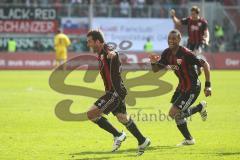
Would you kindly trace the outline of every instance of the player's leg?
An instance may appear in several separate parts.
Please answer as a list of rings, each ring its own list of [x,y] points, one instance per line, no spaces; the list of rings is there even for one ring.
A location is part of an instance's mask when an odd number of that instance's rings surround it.
[[[67,55],[66,51],[59,49],[61,50],[57,49],[59,50],[56,50],[56,54],[55,67],[58,67],[59,70],[66,70],[66,65]]]
[[[117,113],[116,116],[119,122],[123,124],[134,137],[138,140],[138,144],[141,145],[139,144],[143,144],[146,139],[142,134],[133,120],[131,118],[130,119],[126,113]]]
[[[105,117],[101,116],[101,113],[107,113],[104,110],[109,103],[111,103],[111,96],[108,94],[106,94],[100,98],[96,101],[94,106],[90,108],[90,110],[88,112],[88,117],[101,128],[110,133],[115,137],[120,136],[122,133],[119,132]]]
[[[151,144],[150,139],[145,137],[138,128],[134,121],[127,115],[125,101],[120,99],[119,98],[119,103],[117,108],[112,111],[113,114],[117,117],[118,121],[124,125],[133,136],[137,139],[138,143],[138,151],[137,155],[142,155],[147,147]]]
[[[169,113],[170,116],[175,119],[175,121],[179,130],[185,138],[185,140],[179,145],[191,145],[195,143],[195,141],[192,137],[188,129],[186,120],[185,118],[196,113],[201,111],[203,108],[202,104],[194,107],[189,108],[195,101],[199,95],[199,94],[201,90],[201,86],[199,85],[197,85],[193,88],[192,88],[190,93],[178,93],[178,98],[175,94],[172,99],[173,105],[170,110]]]
[[[56,68],[58,67],[60,63],[58,59],[59,58],[56,58],[53,65],[55,69]]]
[[[193,139],[189,131],[187,126],[187,122],[185,118],[183,118],[180,116],[181,112],[181,108],[180,110],[177,106],[173,105],[171,106],[173,107],[171,107],[169,112],[169,116],[174,119],[177,125],[177,127],[186,140],[191,140]]]
[[[119,101],[118,102],[117,106],[112,112],[117,118],[119,122],[123,124],[129,131],[138,141],[138,143],[139,145],[143,143],[146,139],[140,131],[135,123],[127,114],[126,109],[125,100],[120,100],[122,99],[118,98]]]
[[[119,136],[122,134],[109,122],[106,118],[102,116],[99,116],[90,120],[99,126],[99,127],[112,134],[114,137]],[[94,105],[91,109],[91,110],[95,110],[97,107],[95,106]]]
[[[58,64],[62,67],[60,68],[65,71],[67,67],[66,63],[66,59],[63,59],[59,60],[60,64]]]
[[[188,107],[190,106],[194,103],[199,95],[201,90],[201,86],[199,86],[201,85],[197,86],[191,91],[192,99],[189,99],[192,101],[188,101],[191,103],[187,103],[190,105],[186,105],[184,109],[183,107],[181,114],[181,117],[186,118],[190,116],[195,114],[196,113],[200,113],[201,116],[203,121],[205,121],[207,118],[207,113],[206,109],[207,103],[204,101],[201,102],[197,105],[192,107]]]
[[[189,108],[183,112],[182,112],[181,116],[186,118],[190,116],[195,114],[196,113],[200,113],[202,119],[204,122],[207,118],[207,112],[206,108],[207,104],[206,101],[202,101],[197,105]]]
[[[62,69],[65,70],[66,70],[67,64],[66,66],[67,56],[67,52],[65,49],[61,54],[61,61]]]
[[[194,144],[195,142],[195,141],[192,137],[188,129],[187,122],[185,118],[181,116],[182,112],[182,109],[186,106],[186,102],[189,101],[190,94],[186,94],[182,93],[181,92],[177,90],[174,94],[171,101],[172,105],[169,111],[169,116],[175,120],[178,130],[179,130],[185,139],[181,144],[183,145],[187,145]]]
[[[113,152],[117,151],[120,147],[123,141],[125,141],[126,137],[126,136],[125,132],[122,132],[121,135],[117,136],[114,137],[114,141],[112,151]],[[116,105],[118,105],[117,103]]]
[[[130,118],[129,117],[127,114],[128,113],[117,113],[116,116],[119,122],[123,124],[132,135],[137,139],[138,143],[138,151],[137,155],[139,155],[139,156],[143,154],[145,150],[150,144],[151,143],[149,138],[144,137],[140,130],[138,128],[134,121]]]
[[[118,131],[115,127],[113,127],[107,119],[103,117],[101,117],[97,119],[96,118],[95,123],[96,123],[102,128],[112,134],[114,138],[113,148],[112,150],[113,152],[117,150],[121,145],[121,143],[126,139],[126,135],[123,131],[122,133]],[[108,114],[113,110],[114,110],[118,107],[119,103],[119,101],[115,94],[108,92],[98,100],[95,103],[96,107],[102,111],[103,113]]]
[[[57,67],[60,65],[61,55],[61,51],[60,50],[56,50],[55,57],[55,62],[54,66]]]

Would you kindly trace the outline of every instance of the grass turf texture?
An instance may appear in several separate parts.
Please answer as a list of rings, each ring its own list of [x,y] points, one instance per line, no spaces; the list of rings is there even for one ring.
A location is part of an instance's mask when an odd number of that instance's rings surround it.
[[[95,159],[99,160],[114,159],[136,159],[137,142],[133,136],[110,114],[107,118],[120,130],[124,130],[128,136],[126,140],[118,151],[114,153],[110,152],[113,141],[112,136],[99,128],[94,124],[90,122],[67,122],[59,120],[55,115],[54,110],[57,103],[64,99],[73,99],[74,102],[71,108],[72,112],[77,113],[85,111],[91,106],[96,99],[82,96],[63,95],[54,91],[49,87],[48,81],[51,71],[0,71],[0,159],[22,159],[26,160],[35,159],[69,159],[80,160]],[[150,98],[138,98],[136,106],[128,106],[128,113],[134,115],[140,112],[140,116],[134,118],[141,131],[151,139],[152,143],[144,155],[138,158],[147,160],[156,159],[192,159],[196,160],[205,159],[227,159],[231,160],[240,158],[240,140],[239,136],[240,130],[240,102],[239,98],[240,92],[240,71],[212,71],[212,98],[204,98],[203,90],[195,104],[201,100],[206,99],[208,103],[208,109],[209,117],[206,122],[202,122],[199,114],[194,115],[189,123],[189,127],[192,134],[196,140],[196,145],[178,148],[176,146],[183,138],[177,129],[174,121],[150,119],[150,114],[158,115],[159,112],[167,114],[170,104],[169,102],[174,90],[164,95]],[[67,78],[66,82],[70,84],[102,89],[103,85],[99,75],[95,83],[84,83],[83,80],[84,71],[75,71]],[[161,79],[170,82],[175,87],[178,81],[172,73],[167,73]],[[133,77],[145,73],[142,71],[128,74]],[[141,90],[148,90],[148,86],[135,88]],[[200,79],[204,82],[203,74]]]

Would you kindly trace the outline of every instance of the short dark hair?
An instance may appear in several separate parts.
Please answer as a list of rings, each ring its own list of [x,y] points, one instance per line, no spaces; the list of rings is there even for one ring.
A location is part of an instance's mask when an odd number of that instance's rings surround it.
[[[63,32],[62,28],[58,28],[56,32],[58,34]]]
[[[180,31],[176,29],[172,30],[171,30],[169,34],[174,33],[172,34],[176,34],[181,40],[182,37]]]
[[[192,6],[191,11],[193,11],[197,13],[198,15],[200,12],[200,8],[197,6]]]
[[[87,33],[87,37],[90,37],[91,36],[94,41],[98,40],[102,43],[106,42],[104,41],[104,37],[102,31],[100,30],[91,30]]]

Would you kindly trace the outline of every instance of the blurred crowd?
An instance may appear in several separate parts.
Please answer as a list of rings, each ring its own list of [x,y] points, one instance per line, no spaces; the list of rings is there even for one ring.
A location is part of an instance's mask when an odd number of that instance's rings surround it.
[[[41,5],[56,4],[63,4],[72,3],[77,4],[75,3],[82,4],[89,4],[90,2],[90,0],[1,0],[1,3],[8,4],[23,4],[27,6],[32,6],[36,5],[37,6]],[[178,5],[183,5],[190,2],[200,2],[203,0],[127,0],[128,4],[133,7],[139,5],[154,5],[159,4]],[[111,5],[120,5],[121,1],[122,2],[126,0],[93,0],[93,2],[99,4],[101,3]],[[230,1],[231,1],[236,4],[240,4],[240,0],[205,0],[205,2],[219,2],[223,4],[227,3]]]
[[[188,10],[186,7],[189,2],[200,2],[203,0],[92,0],[94,7],[93,12],[94,10],[94,16],[101,17],[101,16],[116,17],[164,17],[164,18],[169,16],[169,11],[168,13],[169,8],[176,8],[177,15],[181,17],[182,16],[187,16]],[[89,5],[91,0],[1,0],[0,4],[9,5],[15,4],[22,5],[29,7],[31,6],[34,7],[40,6],[45,7],[51,5],[57,10],[58,16],[66,16],[66,15],[70,16],[85,17],[89,15]],[[225,5],[240,5],[240,0],[204,0],[207,2],[219,2]]]

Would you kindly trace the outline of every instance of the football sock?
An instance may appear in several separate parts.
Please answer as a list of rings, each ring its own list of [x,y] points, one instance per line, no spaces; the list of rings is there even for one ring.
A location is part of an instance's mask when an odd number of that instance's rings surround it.
[[[183,118],[186,118],[196,113],[201,111],[203,107],[202,104],[197,104],[199,105],[189,108],[181,114],[182,119]]]
[[[144,143],[144,142],[146,139],[139,130],[136,125],[132,119],[131,119],[125,124],[124,124],[128,130],[130,133],[131,131],[131,133],[138,141],[139,146],[140,144]]]
[[[190,140],[192,139],[192,137],[189,131],[187,126],[187,122],[186,121],[182,119],[183,120],[178,121],[177,123],[177,127],[182,134],[185,138],[185,139]]]
[[[113,126],[112,125],[105,117],[101,117],[97,120],[93,122],[95,123],[101,128],[110,133],[115,137],[117,137],[121,135],[123,133],[118,132],[118,130]]]

